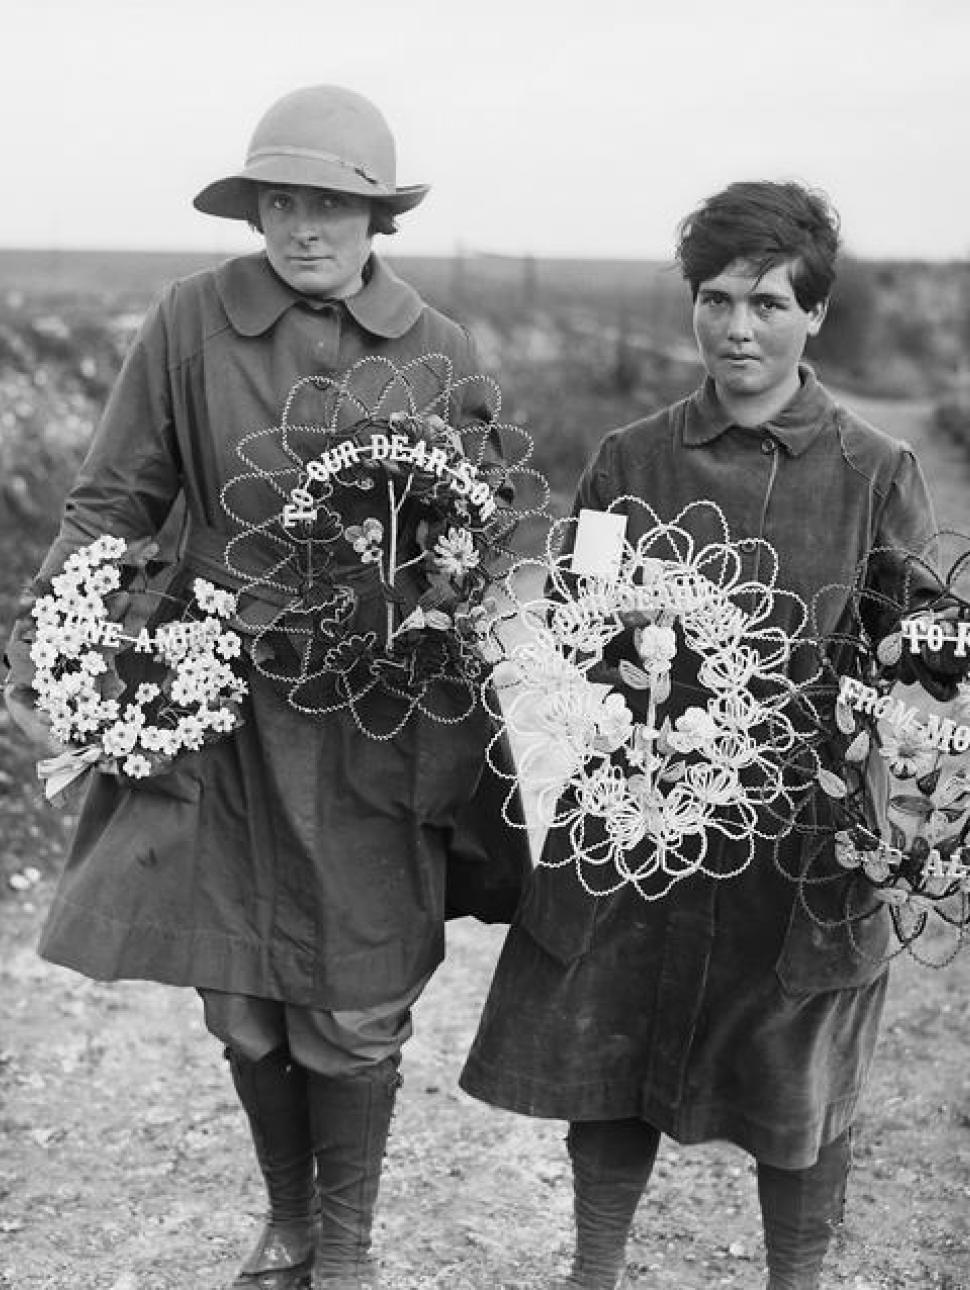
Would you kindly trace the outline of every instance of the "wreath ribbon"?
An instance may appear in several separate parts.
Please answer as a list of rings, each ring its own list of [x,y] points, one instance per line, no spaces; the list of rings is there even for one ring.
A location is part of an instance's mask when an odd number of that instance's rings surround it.
[[[79,749],[67,749],[60,753],[41,760],[37,764],[37,774],[43,784],[45,796],[50,802],[56,802],[65,791],[74,781],[88,772],[103,757],[102,749],[95,744]]]

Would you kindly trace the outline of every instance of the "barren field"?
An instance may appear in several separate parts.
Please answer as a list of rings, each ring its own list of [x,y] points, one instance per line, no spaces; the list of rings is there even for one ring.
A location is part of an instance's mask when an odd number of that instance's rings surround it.
[[[42,805],[5,719],[0,716],[0,804],[8,885],[0,894],[0,1285],[15,1290],[215,1290],[227,1284],[257,1229],[264,1202],[241,1115],[217,1044],[205,1033],[194,994],[142,983],[96,984],[41,962],[32,951],[65,827]],[[541,1290],[569,1257],[571,1196],[562,1124],[522,1119],[484,1107],[457,1091],[456,1080],[504,933],[466,921],[451,926],[448,958],[416,1010],[415,1036],[405,1051],[405,1080],[393,1131],[375,1240],[389,1290]],[[848,1217],[830,1259],[827,1285],[855,1290],[970,1289],[970,953],[937,973],[904,958],[895,964],[887,1021],[864,1113],[858,1124]],[[717,1145],[686,1149],[666,1141],[630,1247],[630,1266],[635,1285],[665,1290],[760,1286],[762,1250],[752,1165],[738,1149]],[[850,400],[865,416],[917,443],[945,523],[966,527],[970,464],[960,450],[927,434],[925,404]],[[15,516],[2,529],[5,555],[20,557]]]

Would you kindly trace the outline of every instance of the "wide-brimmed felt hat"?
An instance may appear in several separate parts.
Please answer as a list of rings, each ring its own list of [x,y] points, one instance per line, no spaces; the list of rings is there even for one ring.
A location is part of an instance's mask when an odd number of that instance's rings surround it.
[[[360,195],[381,203],[394,215],[415,207],[429,191],[429,185],[396,186],[396,148],[389,126],[380,111],[365,97],[338,86],[322,85],[297,89],[273,104],[258,122],[250,143],[242,170],[209,184],[193,199],[193,205],[202,212],[226,218],[253,220],[256,213],[256,183],[306,186]]]

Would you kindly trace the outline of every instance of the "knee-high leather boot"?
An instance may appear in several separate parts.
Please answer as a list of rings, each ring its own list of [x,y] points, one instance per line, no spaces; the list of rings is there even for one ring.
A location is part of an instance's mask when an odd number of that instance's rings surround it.
[[[378,1270],[370,1254],[371,1234],[389,1128],[399,1081],[396,1058],[389,1058],[359,1072],[337,1077],[308,1072],[308,1087],[312,1138],[316,1162],[320,1226],[313,1280],[314,1290],[377,1290]]]
[[[250,1061],[227,1049],[227,1055],[235,1088],[248,1117],[256,1153],[269,1197],[269,1216],[259,1240],[232,1283],[233,1290],[308,1290],[315,1249],[314,1170],[307,1093],[307,1072],[291,1060],[288,1050],[283,1046],[257,1061]]]

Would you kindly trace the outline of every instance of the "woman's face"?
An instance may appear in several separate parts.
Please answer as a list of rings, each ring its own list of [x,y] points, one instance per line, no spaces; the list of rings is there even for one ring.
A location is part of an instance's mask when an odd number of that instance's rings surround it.
[[[748,399],[767,400],[793,394],[798,385],[798,365],[808,337],[819,332],[826,311],[824,302],[807,311],[798,303],[792,283],[793,261],[785,262],[758,276],[756,267],[744,261],[733,261],[718,275],[700,284],[693,310],[694,331],[701,357],[722,398],[729,403]]]
[[[301,293],[340,299],[355,294],[362,286],[362,270],[371,251],[370,220],[370,202],[365,197],[309,187],[259,185],[258,210],[268,258],[276,273],[293,288]]]

